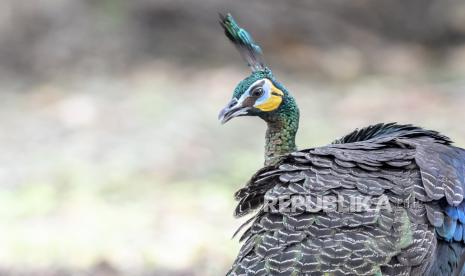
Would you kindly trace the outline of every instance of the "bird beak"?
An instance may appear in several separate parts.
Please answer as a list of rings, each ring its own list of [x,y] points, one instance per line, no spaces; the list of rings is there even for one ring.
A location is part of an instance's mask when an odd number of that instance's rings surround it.
[[[222,125],[223,124],[235,117],[242,116],[247,114],[250,107],[243,107],[241,103],[235,98],[233,98],[220,112],[218,118]]]

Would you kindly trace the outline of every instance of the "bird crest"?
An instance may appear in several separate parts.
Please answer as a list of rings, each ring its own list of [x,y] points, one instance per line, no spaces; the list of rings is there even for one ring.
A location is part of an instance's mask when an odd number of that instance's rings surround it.
[[[268,70],[264,63],[262,50],[259,45],[255,42],[250,34],[244,29],[239,26],[234,19],[231,14],[225,14],[227,15],[220,14],[220,23],[224,29],[225,34],[238,50],[249,66],[253,72],[259,71],[263,71]]]

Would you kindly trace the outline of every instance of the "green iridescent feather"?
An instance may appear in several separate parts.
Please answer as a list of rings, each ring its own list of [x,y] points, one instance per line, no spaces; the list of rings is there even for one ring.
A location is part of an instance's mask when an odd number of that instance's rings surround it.
[[[229,13],[225,15],[220,14],[220,22],[224,29],[226,35],[230,40],[234,44],[253,71],[260,71],[265,69],[266,67],[263,60],[262,51],[259,45],[255,42],[250,34],[244,29],[239,26],[231,15]]]
[[[277,110],[270,112],[259,112],[255,114],[254,111],[249,112],[253,115],[259,116],[268,123],[268,129],[266,134],[265,157],[265,164],[270,165],[279,161],[279,158],[288,153],[296,150],[295,139],[298,128],[299,118],[299,111],[296,103],[294,99],[285,87],[275,79],[271,70],[264,65],[262,51],[259,45],[255,42],[250,34],[244,29],[239,26],[229,13],[225,16],[220,14],[220,22],[224,29],[226,35],[229,39],[236,47],[252,69],[252,74],[239,83],[234,91],[233,98],[239,99],[244,92],[255,82],[261,79],[269,79],[279,89],[284,93],[283,102]]]

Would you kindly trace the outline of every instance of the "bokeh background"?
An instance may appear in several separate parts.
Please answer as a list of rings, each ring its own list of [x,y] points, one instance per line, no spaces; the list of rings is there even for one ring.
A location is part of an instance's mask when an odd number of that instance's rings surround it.
[[[218,23],[218,12],[232,12],[262,45],[267,61],[277,76],[297,98],[302,114],[298,144],[302,147],[323,145],[358,127],[377,122],[408,122],[443,132],[465,147],[465,2],[458,0],[343,0],[303,1],[260,0],[254,1],[186,0],[3,0],[0,12],[0,275],[222,275],[228,269],[239,247],[238,240],[230,238],[241,221],[233,218],[233,194],[262,164],[265,125],[259,119],[236,119],[222,127],[217,121],[217,112],[228,100],[236,84],[250,73],[239,55],[224,37]]]

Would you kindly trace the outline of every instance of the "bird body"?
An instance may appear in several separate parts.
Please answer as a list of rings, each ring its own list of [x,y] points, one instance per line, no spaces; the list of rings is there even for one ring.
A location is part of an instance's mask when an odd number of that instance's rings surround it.
[[[463,275],[465,244],[465,150],[454,146],[449,138],[439,133],[410,125],[388,124],[378,124],[354,131],[326,146],[297,150],[295,140],[299,122],[299,111],[295,100],[290,94],[274,77],[270,70],[264,65],[261,50],[246,31],[237,26],[231,15],[221,16],[222,24],[229,39],[236,45],[254,72],[237,86],[231,101],[220,113],[222,123],[239,116],[258,116],[267,123],[265,154],[265,164],[235,196],[239,202],[234,214],[239,217],[255,212],[253,216],[242,228],[246,228],[241,237],[242,247],[228,275]]]
[[[401,275],[452,275],[441,272],[454,270],[464,250],[463,242],[464,214],[465,151],[452,146],[447,138],[437,133],[410,126],[391,124],[379,124],[348,135],[330,145],[293,152],[274,165],[265,167],[254,176],[247,185],[236,193],[236,199],[240,201],[234,215],[242,216],[259,209],[250,226],[242,236],[244,244],[234,265],[231,275],[293,275],[327,273],[331,275]],[[350,204],[353,197],[368,203],[367,208],[358,210]],[[338,207],[325,209],[319,201],[330,200],[338,201]],[[305,202],[297,206],[292,210],[291,202]],[[442,255],[442,251],[455,253]],[[445,258],[441,264],[437,257]],[[454,257],[454,262],[444,256]]]

